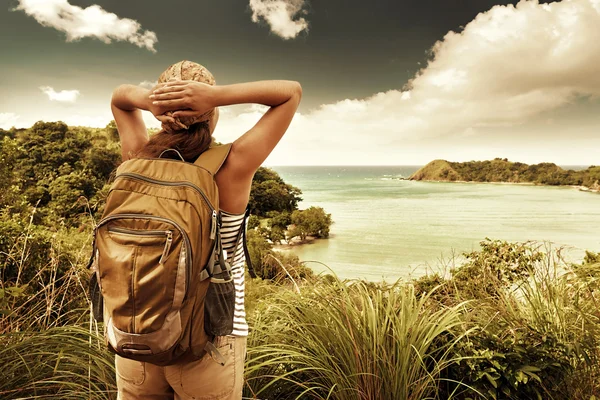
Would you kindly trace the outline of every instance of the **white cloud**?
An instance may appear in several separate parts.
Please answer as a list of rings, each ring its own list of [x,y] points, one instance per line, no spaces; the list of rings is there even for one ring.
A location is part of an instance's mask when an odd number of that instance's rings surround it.
[[[12,127],[17,125],[17,122],[19,119],[21,117],[14,113],[0,113],[0,128],[3,129],[9,129]]]
[[[374,163],[405,164],[417,152],[427,158],[471,156],[476,153],[451,146],[452,142],[471,140],[490,134],[499,135],[486,141],[503,141],[503,145],[510,146],[512,137],[515,149],[535,140],[529,130],[536,118],[577,102],[595,101],[600,95],[600,0],[567,0],[541,5],[536,1],[522,1],[515,6],[497,6],[479,15],[459,33],[450,32],[431,49],[432,56],[426,67],[420,70],[404,89],[379,93],[364,99],[349,99],[326,105],[296,117],[282,142],[270,159],[270,164],[337,164]],[[261,116],[256,110],[248,110],[237,117],[221,121],[225,127],[216,132],[244,132]],[[537,132],[535,148],[557,149],[550,142],[538,140],[545,134]],[[564,125],[541,131],[568,136],[570,131],[558,132]],[[584,134],[589,138],[594,137],[589,130]],[[488,149],[480,157],[492,152]],[[597,123],[592,129],[600,129]]]
[[[158,81],[147,81],[147,80],[142,82],[138,85],[146,89],[151,89],[158,84]]]
[[[54,28],[67,34],[67,41],[75,41],[87,37],[94,37],[106,43],[111,43],[112,40],[121,41],[127,41],[141,48],[145,48],[156,53],[154,46],[157,42],[157,35],[151,31],[144,31],[137,21],[126,18],[119,18],[116,14],[107,12],[98,5],[93,5],[84,9],[78,6],[71,5],[68,0],[19,0],[19,6],[15,9],[23,11],[37,20],[41,25]]]
[[[267,23],[270,27],[272,32],[284,39],[291,39],[295,38],[303,31],[308,31],[308,22],[301,16],[306,14],[307,0],[250,0],[249,4],[252,11],[252,20],[256,23],[263,21]]]
[[[111,111],[104,111],[95,115],[83,114],[65,115],[61,120],[71,126],[81,126],[103,128],[114,118],[110,112]],[[160,128],[161,124],[150,112],[143,111],[142,116],[147,128],[154,128],[152,129]]]
[[[39,88],[48,96],[49,100],[64,103],[75,103],[80,94],[79,90],[64,90],[57,92],[51,87],[47,86],[43,86]]]
[[[80,126],[98,128],[104,128],[109,123],[112,118],[109,113],[105,113],[101,115],[89,115],[81,114],[67,115],[60,119],[68,125],[71,126]]]

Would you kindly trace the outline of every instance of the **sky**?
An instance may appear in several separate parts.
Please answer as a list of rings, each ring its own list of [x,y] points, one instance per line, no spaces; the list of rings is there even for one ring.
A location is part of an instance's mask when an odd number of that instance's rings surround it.
[[[151,87],[163,70],[184,58],[204,65],[213,73],[219,85],[266,79],[295,79],[303,85],[303,101],[287,133],[265,165],[422,165],[436,158],[454,161],[484,160],[499,157],[527,163],[552,162],[562,165],[599,165],[600,157],[600,0],[564,0],[555,2],[472,0],[166,0],[0,0],[0,128],[29,127],[38,120],[66,122],[70,125],[104,127],[111,120],[110,101],[113,89],[124,83]],[[253,104],[222,108],[215,136],[220,142],[231,142],[253,126],[265,109]],[[149,127],[160,126],[150,113],[144,115]]]

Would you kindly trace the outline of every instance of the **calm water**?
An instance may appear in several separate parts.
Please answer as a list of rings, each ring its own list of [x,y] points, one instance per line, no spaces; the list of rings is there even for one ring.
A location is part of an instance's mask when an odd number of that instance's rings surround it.
[[[600,252],[600,235],[597,229],[600,224],[600,194],[586,193],[570,188],[498,184],[438,183],[404,181],[397,178],[407,177],[419,167],[273,167],[287,182],[303,190],[303,201],[299,207],[320,206],[330,213],[334,221],[329,239],[291,249],[303,260],[316,260],[326,264],[342,278],[357,278],[394,280],[400,277],[422,275],[428,268],[437,269],[441,259],[446,260],[479,247],[479,242],[487,237],[512,241],[547,241],[571,247],[572,257],[580,259],[586,249]],[[323,269],[319,264],[308,264],[318,271]]]

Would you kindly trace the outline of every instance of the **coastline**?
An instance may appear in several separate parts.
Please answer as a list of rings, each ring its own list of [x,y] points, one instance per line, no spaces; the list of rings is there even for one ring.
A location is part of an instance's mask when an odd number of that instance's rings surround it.
[[[576,189],[583,192],[596,193],[600,193],[600,188],[597,189],[579,185],[553,185],[541,184],[530,182],[513,182],[497,181],[491,182],[467,181],[457,180],[453,181],[449,180],[439,180],[417,179],[408,179],[414,181],[437,183],[458,183],[481,184],[489,184],[512,185],[537,186],[552,187],[560,187],[567,188]]]
[[[579,190],[579,191],[595,193],[600,193],[600,188],[596,189],[595,188],[591,188],[584,186],[571,186],[571,187]]]
[[[306,245],[314,243],[317,239],[316,237],[312,236],[307,236],[305,240],[301,240],[300,238],[294,238],[288,243],[277,244],[273,244],[273,249],[276,250],[291,250],[291,249],[299,246]]]

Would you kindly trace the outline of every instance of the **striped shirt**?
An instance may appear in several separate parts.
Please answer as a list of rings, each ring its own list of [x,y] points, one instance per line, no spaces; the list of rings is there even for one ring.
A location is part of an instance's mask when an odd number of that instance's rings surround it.
[[[244,303],[245,281],[244,283],[245,273],[245,256],[243,248],[243,239],[241,229],[246,214],[231,214],[221,210],[221,221],[222,219],[221,231],[222,245],[227,255],[227,260],[231,265],[236,297],[235,298],[234,320],[232,336],[248,336],[248,331]]]

